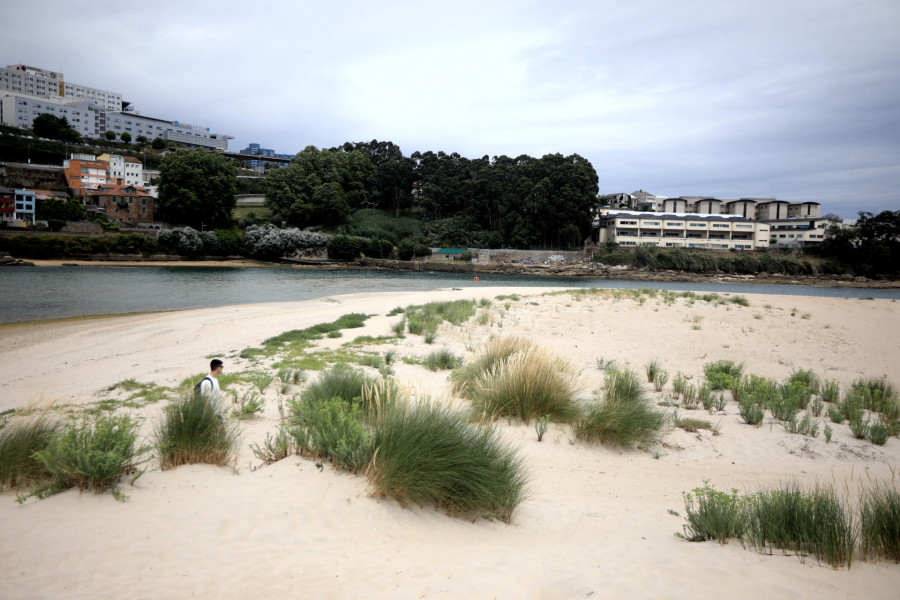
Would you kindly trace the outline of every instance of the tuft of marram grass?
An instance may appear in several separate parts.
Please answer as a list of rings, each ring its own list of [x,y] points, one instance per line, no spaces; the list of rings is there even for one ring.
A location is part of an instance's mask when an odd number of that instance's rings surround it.
[[[482,375],[491,371],[501,362],[516,352],[527,352],[534,347],[534,343],[525,338],[513,337],[496,337],[488,340],[474,359],[466,364],[451,375],[452,392],[465,396],[471,384]]]
[[[231,421],[224,421],[206,398],[199,394],[188,393],[165,408],[163,416],[156,428],[154,435],[156,448],[161,468],[166,470],[185,464],[205,463],[220,466],[233,462],[236,457],[238,434],[236,425]]]
[[[445,369],[453,369],[461,365],[462,359],[454,354],[446,348],[441,349],[434,351],[425,359],[425,365],[429,370],[434,371]]]
[[[402,504],[432,504],[454,516],[487,517],[510,523],[514,509],[525,499],[527,477],[521,460],[512,448],[502,442],[494,429],[468,423],[465,414],[431,402],[416,405],[402,404],[387,412],[373,432],[375,451],[366,473],[374,495],[393,498]]]
[[[0,492],[5,487],[17,488],[37,483],[52,476],[42,462],[33,456],[35,452],[47,449],[58,436],[61,430],[61,424],[56,418],[47,413],[38,413],[31,416],[13,418],[4,428],[0,429]]]
[[[900,490],[893,486],[877,483],[863,489],[860,494],[859,504],[860,520],[860,548],[861,556],[867,560],[885,559],[900,562]]]
[[[576,421],[574,429],[576,438],[589,442],[597,442],[621,447],[630,446],[643,446],[657,437],[659,431],[667,421],[666,415],[652,407],[634,371],[612,371],[607,373],[606,382],[601,400],[590,405]]]
[[[571,365],[541,347],[531,347],[527,350],[514,352],[485,371],[467,386],[466,396],[471,401],[474,414],[479,418],[490,420],[502,417],[507,417],[527,422],[547,416],[556,421],[569,421],[576,415],[574,398],[578,390],[576,375]]]

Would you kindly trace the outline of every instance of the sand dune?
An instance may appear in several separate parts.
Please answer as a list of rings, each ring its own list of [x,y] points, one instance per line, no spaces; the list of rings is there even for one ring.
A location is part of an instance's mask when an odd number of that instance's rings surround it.
[[[870,478],[889,482],[900,461],[900,440],[892,438],[882,447],[854,439],[846,425],[835,425],[832,441],[790,434],[768,418],[760,429],[741,424],[735,403],[711,419],[720,424],[721,435],[671,429],[652,451],[618,450],[576,442],[569,428],[553,423],[540,444],[532,427],[502,422],[498,426],[523,455],[530,474],[530,497],[515,512],[511,524],[450,518],[441,512],[370,498],[364,478],[292,457],[263,468],[248,447],[279,425],[273,385],[263,414],[242,424],[242,451],[235,468],[194,465],[163,472],[154,467],[124,491],[129,500],[72,491],[18,505],[13,492],[0,493],[0,598],[249,598],[701,598],[734,597],[897,598],[898,564],[855,562],[851,570],[837,570],[794,556],[762,555],[739,544],[689,543],[675,536],[684,523],[682,493],[708,482],[720,489],[751,490],[789,480],[853,486]],[[394,307],[450,299],[493,298],[499,294],[519,294],[520,300],[494,300],[487,322],[442,327],[433,346],[412,335],[392,346],[399,356],[424,356],[441,346],[468,358],[491,335],[526,336],[576,365],[586,398],[604,382],[598,359],[643,373],[644,363],[656,358],[668,372],[700,377],[704,363],[726,358],[745,364],[745,371],[781,380],[797,369],[809,369],[846,387],[859,376],[883,376],[900,385],[900,311],[893,301],[745,295],[750,305],[594,296],[547,295],[548,289],[475,287],[419,293],[350,295],[311,302],[255,305],[0,328],[0,410],[21,407],[39,398],[81,406],[122,393],[108,388],[127,378],[169,386],[202,372],[212,356],[224,356],[227,373],[252,367],[237,354],[278,333],[333,320],[350,311],[373,315],[364,328],[318,342],[319,347],[337,347],[358,335],[386,335],[397,318],[386,315]],[[450,395],[447,374],[397,362],[394,376],[417,394],[461,404]],[[162,409],[158,403],[137,410],[148,436]]]

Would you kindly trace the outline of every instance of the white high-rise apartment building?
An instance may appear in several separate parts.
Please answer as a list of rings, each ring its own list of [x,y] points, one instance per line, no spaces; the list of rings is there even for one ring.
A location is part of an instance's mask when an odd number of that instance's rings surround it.
[[[41,97],[65,103],[76,102],[86,102],[103,108],[108,111],[121,111],[123,107],[121,94],[111,92],[77,84],[67,84],[62,73],[55,72],[19,64],[21,65],[10,65],[0,71],[0,92],[6,91],[15,94]]]
[[[0,123],[25,129],[32,129],[34,118],[41,114],[51,114],[60,118],[65,117],[71,126],[85,138],[102,139],[108,131],[113,131],[118,137],[127,132],[133,140],[142,135],[150,139],[160,138],[188,145],[223,150],[227,150],[227,140],[234,137],[221,134],[211,133],[209,128],[172,121],[142,116],[136,111],[126,110],[120,94],[77,84],[66,83],[62,73],[54,72],[25,65],[10,65],[0,71]]]

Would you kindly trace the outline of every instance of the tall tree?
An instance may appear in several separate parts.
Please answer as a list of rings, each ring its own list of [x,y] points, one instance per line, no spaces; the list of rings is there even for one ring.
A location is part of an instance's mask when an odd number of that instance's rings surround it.
[[[183,150],[167,154],[160,165],[159,198],[157,202],[157,219],[173,223],[188,225],[197,229],[227,227],[231,222],[231,215],[235,205],[236,181],[237,171],[232,162],[220,154],[200,149]]]
[[[61,118],[44,112],[33,119],[32,130],[36,136],[62,141],[79,143],[82,142],[82,137],[69,123],[66,117]]]
[[[342,224],[351,210],[365,207],[375,169],[365,152],[320,149],[310,146],[297,154],[289,166],[272,171],[266,176],[265,189],[267,206],[291,224],[300,227],[316,224]]]

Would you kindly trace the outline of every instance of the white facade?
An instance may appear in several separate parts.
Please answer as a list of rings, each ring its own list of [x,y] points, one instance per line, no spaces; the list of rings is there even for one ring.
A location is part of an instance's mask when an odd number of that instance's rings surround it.
[[[127,131],[133,140],[141,134],[149,139],[161,138],[188,145],[223,150],[227,150],[227,141],[233,137],[221,134],[211,133],[209,128],[142,116],[135,112],[124,111],[121,94],[75,84],[69,84],[64,81],[63,74],[23,65],[12,65],[0,70],[0,123],[18,128],[31,129],[35,117],[41,114],[51,114],[60,118],[65,117],[71,126],[86,139],[102,139],[109,129],[119,136]]]
[[[105,153],[99,156],[96,160],[106,161],[108,164],[107,175],[108,181],[121,185],[144,186],[143,169],[143,165],[140,161],[132,157]]]
[[[106,112],[106,129],[115,132],[119,137],[124,132],[128,132],[134,139],[141,134],[151,140],[158,137],[163,139],[196,146],[227,150],[227,141],[231,136],[211,133],[208,128],[147,117],[131,112]]]
[[[9,65],[5,68],[0,70],[0,92],[5,91],[15,94],[33,96],[65,102],[87,102],[111,111],[122,110],[122,98],[121,94],[89,87],[78,84],[69,84],[64,82],[64,74],[19,64],[21,65]]]
[[[32,96],[8,95],[0,99],[0,123],[11,126],[26,129],[31,129],[35,118],[41,114],[50,114],[59,118],[66,118],[70,126],[81,135],[86,138],[98,138],[103,130],[104,114],[102,109],[86,102],[64,103],[54,99],[40,98]]]
[[[767,224],[732,215],[710,215],[687,213],[655,213],[601,209],[598,221],[598,243],[614,242],[624,247],[646,246],[750,250],[769,247],[770,230]]]
[[[770,227],[770,242],[772,246],[803,247],[820,243],[824,240],[827,229],[830,224],[827,218],[813,218],[809,219],[799,218],[775,220],[766,221]]]

